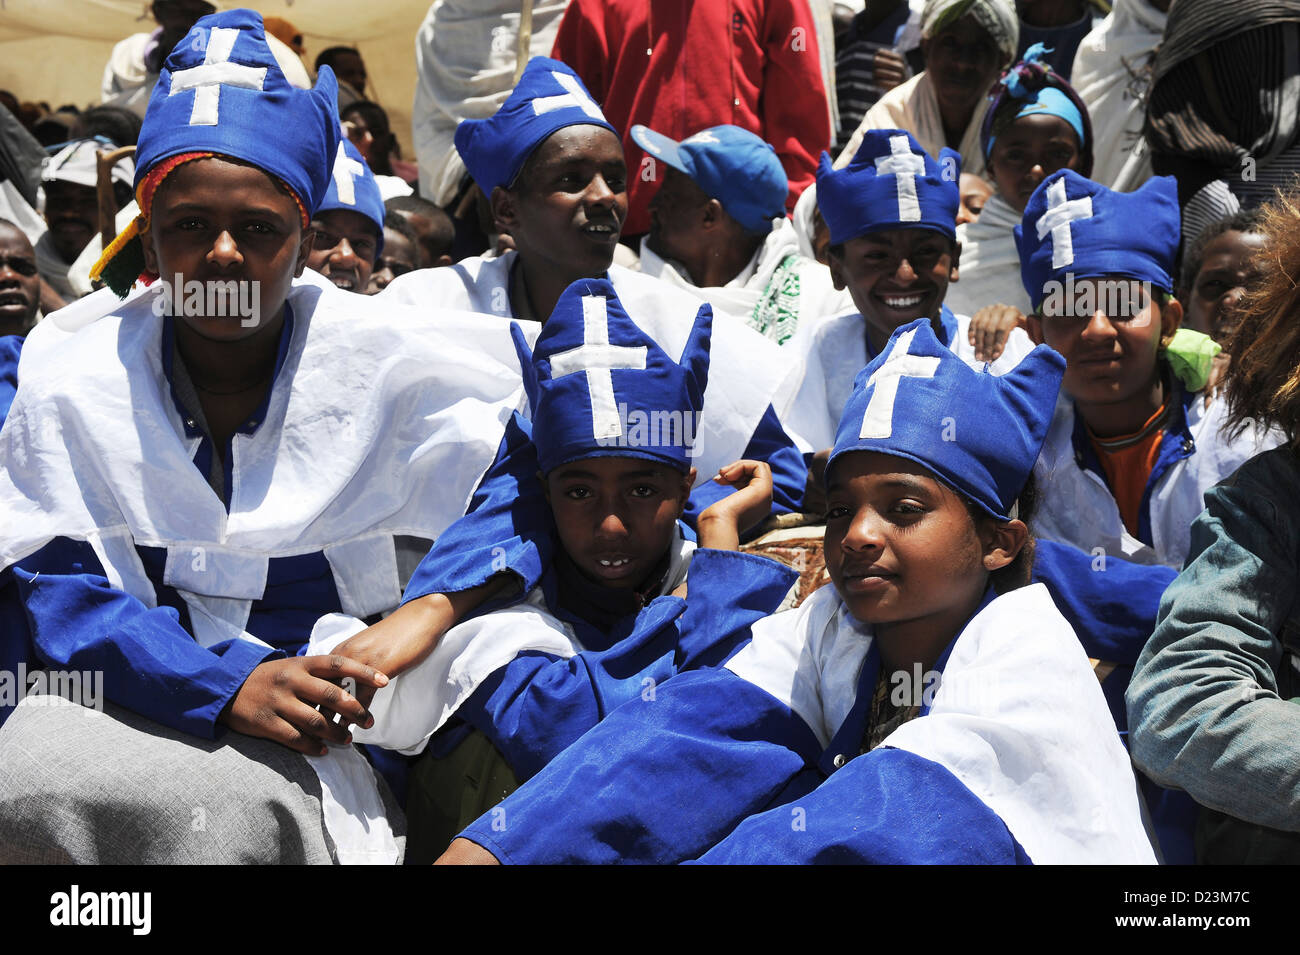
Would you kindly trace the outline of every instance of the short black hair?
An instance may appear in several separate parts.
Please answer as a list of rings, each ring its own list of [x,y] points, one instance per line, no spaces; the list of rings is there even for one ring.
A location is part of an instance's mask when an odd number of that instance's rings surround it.
[[[360,51],[355,47],[339,45],[327,48],[318,55],[315,61],[315,70],[318,74],[320,69],[323,65],[328,65],[333,69],[334,62],[341,56],[347,54],[354,54],[360,57]]]
[[[990,582],[999,595],[1031,584],[1035,553],[1035,540],[1031,528],[1024,545],[1009,565],[990,573]],[[1032,471],[1016,500],[1016,518],[1029,526],[1038,504],[1039,494],[1037,483]],[[958,492],[977,527],[982,522],[996,520],[979,507],[969,498]]]
[[[1177,288],[1178,297],[1182,299],[1190,294],[1197,275],[1203,263],[1205,250],[1208,245],[1220,236],[1232,231],[1248,233],[1261,231],[1261,216],[1258,209],[1249,209],[1236,212],[1222,217],[1205,226],[1199,235],[1184,252]]]
[[[389,208],[385,215],[383,225],[385,229],[391,229],[399,233],[411,243],[412,249],[416,252],[418,261],[419,245],[419,240],[414,228],[406,217]]]
[[[142,119],[135,113],[125,108],[108,105],[100,105],[88,109],[79,116],[74,131],[79,138],[92,138],[96,136],[102,136],[118,146],[136,145],[142,125]]]

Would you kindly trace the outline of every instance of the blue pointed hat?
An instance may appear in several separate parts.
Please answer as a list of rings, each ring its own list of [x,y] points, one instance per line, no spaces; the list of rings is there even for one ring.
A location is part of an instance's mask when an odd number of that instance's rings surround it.
[[[597,125],[617,134],[574,71],[561,61],[535,56],[528,63],[512,94],[492,117],[481,120],[467,119],[460,122],[454,134],[454,143],[469,172],[484,194],[490,196],[496,186],[509,187],[535,149],[557,130],[572,125]]]
[[[866,132],[857,153],[846,167],[834,170],[826,153],[821,156],[817,177],[818,206],[829,229],[831,243],[837,245],[861,236],[882,231],[909,228],[932,229],[954,239],[960,197],[959,182],[962,157],[945,146],[937,160],[927,154],[911,134],[903,130],[871,130]]]
[[[342,139],[339,144],[329,184],[324,198],[316,208],[317,213],[337,210],[354,211],[362,214],[375,225],[378,236],[376,258],[382,254],[384,229],[385,208],[382,196],[373,174],[358,150],[348,139]]]
[[[1152,177],[1138,191],[1117,193],[1072,171],[1060,170],[1041,182],[1028,201],[1021,224],[1015,227],[1014,235],[1020,257],[1022,282],[1035,308],[1040,306],[1049,282],[1066,287],[1068,274],[1075,279],[1116,276],[1140,280],[1172,293],[1174,265],[1180,238],[1180,219],[1176,180],[1172,177]]]
[[[572,461],[595,456],[639,457],[667,464],[685,473],[690,468],[707,379],[713,314],[708,303],[699,308],[679,363],[673,360],[626,312],[608,279],[582,279],[567,287],[530,352],[519,325],[511,325],[531,410],[533,437],[543,474]]]
[[[136,151],[136,185],[159,162],[180,153],[212,152],[249,162],[278,177],[292,189],[310,213],[325,196],[341,133],[337,110],[337,85],[332,72],[322,68],[313,90],[298,90],[288,82],[266,41],[261,15],[252,10],[236,9],[202,17],[167,57],[149,103]]]
[[[843,413],[826,470],[828,480],[839,457],[851,451],[869,451],[906,458],[925,467],[992,517],[1006,521],[1031,472],[1051,423],[1066,361],[1050,347],[1039,345],[1002,377],[976,370],[937,340],[929,320],[921,319],[895,330],[885,350],[859,373]]]

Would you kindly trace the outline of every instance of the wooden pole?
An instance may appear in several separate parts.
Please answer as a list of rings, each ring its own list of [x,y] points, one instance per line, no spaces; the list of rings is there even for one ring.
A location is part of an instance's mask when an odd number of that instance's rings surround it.
[[[125,157],[135,154],[136,146],[126,146],[110,150],[102,149],[96,151],[97,163],[97,190],[98,222],[103,248],[107,248],[116,237],[117,233],[116,224],[117,205],[113,187],[112,170],[115,164]]]

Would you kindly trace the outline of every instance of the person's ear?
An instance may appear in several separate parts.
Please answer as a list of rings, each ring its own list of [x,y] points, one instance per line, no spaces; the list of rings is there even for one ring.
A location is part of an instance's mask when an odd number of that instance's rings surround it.
[[[1182,304],[1175,298],[1171,297],[1160,307],[1161,323],[1160,335],[1162,344],[1167,345],[1180,327],[1184,316]]]
[[[432,267],[436,268],[439,267],[450,266],[454,264],[454,260],[450,254],[444,253],[437,258]]]
[[[294,277],[301,277],[314,248],[316,233],[314,229],[309,227],[304,229],[300,241]]]
[[[493,190],[489,202],[491,213],[496,231],[509,233],[518,222],[517,198],[513,192],[497,185]]]
[[[843,291],[848,287],[842,269],[842,260],[835,253],[828,250],[827,255],[827,266],[830,272],[833,286],[836,291]]]
[[[959,264],[962,246],[960,241],[954,240],[951,256],[951,262],[949,274],[949,283],[955,283],[959,281]]]
[[[1028,540],[1028,529],[1024,521],[1014,520],[1003,522],[990,519],[984,522],[984,527],[980,537],[983,550],[983,566],[991,573],[1012,564]]]
[[[685,511],[690,493],[694,485],[697,475],[697,469],[692,466],[686,473],[682,475],[679,490],[679,500],[678,517],[680,518]]]
[[[1036,345],[1044,343],[1042,320],[1042,316],[1035,311],[1025,315],[1026,323],[1026,331],[1032,342]]]
[[[142,247],[146,270],[153,274],[159,274],[158,265],[158,258],[152,242],[151,231],[151,224],[147,224],[139,230],[139,237]]]
[[[720,201],[710,198],[700,208],[700,224],[703,229],[716,229],[722,225],[724,217],[724,211]]]

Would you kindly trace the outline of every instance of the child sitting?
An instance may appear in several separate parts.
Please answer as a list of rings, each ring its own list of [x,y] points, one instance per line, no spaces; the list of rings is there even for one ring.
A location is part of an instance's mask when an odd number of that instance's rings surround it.
[[[1023,315],[1032,308],[1020,282],[1019,259],[1013,233],[1034,190],[1045,177],[1066,167],[1088,177],[1093,164],[1091,126],[1085,105],[1068,82],[1041,61],[1045,51],[1040,43],[1028,49],[1023,60],[1005,72],[993,92],[981,132],[981,145],[997,192],[984,205],[979,220],[957,230],[962,247],[962,280],[950,289],[947,302],[953,310],[972,316],[972,335],[978,356],[990,361],[998,357],[1010,329],[1023,324]]]
[[[768,617],[753,626],[753,639],[720,669],[680,675],[649,704],[634,700],[616,711],[500,806],[508,827],[483,816],[454,843],[444,861],[675,861],[697,857],[718,862],[1151,862],[1154,856],[1142,823],[1133,775],[1083,651],[1044,588],[1026,584],[1033,551],[1017,511],[1052,414],[1064,362],[1049,349],[1037,349],[1004,377],[970,369],[937,338],[926,320],[903,327],[859,377],[843,416],[828,468],[827,564],[834,587],[821,589],[797,611]],[[956,421],[955,440],[943,440],[934,423],[947,416]]]
[[[1042,537],[1067,543],[1088,552],[1180,567],[1186,554],[1191,523],[1203,508],[1202,494],[1258,451],[1277,443],[1277,436],[1250,432],[1232,439],[1223,432],[1224,405],[1194,401],[1209,369],[1182,369],[1187,382],[1177,376],[1165,350],[1182,322],[1182,305],[1171,296],[1173,265],[1178,246],[1179,214],[1174,179],[1155,177],[1134,193],[1116,193],[1065,169],[1044,180],[1028,203],[1023,224],[1015,229],[1023,281],[1036,309],[1029,319],[1031,335],[1060,352],[1068,361],[1060,404],[1036,471],[1042,496],[1036,530]]]
[[[967,362],[976,362],[968,339],[968,317],[955,315],[944,303],[951,283],[958,277],[960,247],[956,239],[956,220],[959,203],[960,156],[945,148],[937,161],[924,152],[911,134],[900,130],[867,131],[855,159],[843,169],[833,170],[826,158],[819,169],[818,200],[830,232],[829,265],[836,289],[848,288],[857,310],[806,327],[787,348],[794,348],[804,367],[798,394],[781,416],[791,431],[802,437],[814,452],[830,448],[839,416],[861,368],[879,353],[896,328],[922,317],[930,320],[937,337]],[[1033,347],[1022,331],[1011,338],[1007,355],[992,369],[1004,372]]]
[[[356,739],[418,754],[435,732],[427,754],[414,771],[407,806],[410,829],[408,860],[434,859],[457,833],[624,701],[655,696],[656,688],[676,672],[721,663],[755,620],[776,608],[792,584],[792,572],[767,559],[736,553],[739,531],[767,513],[772,488],[767,466],[743,461],[724,469],[718,481],[740,489],[707,508],[699,519],[699,547],[684,538],[679,522],[696,473],[690,462],[708,371],[712,309],[702,305],[678,364],[626,314],[608,280],[584,280],[565,291],[530,354],[521,332],[516,337],[533,419],[516,416],[515,427],[531,432],[541,486],[556,535],[553,560],[524,600],[451,629],[427,658],[373,697],[374,728],[356,730]],[[675,592],[686,580],[688,567],[704,576],[684,603]],[[314,644],[313,652],[329,652],[335,644]]]

